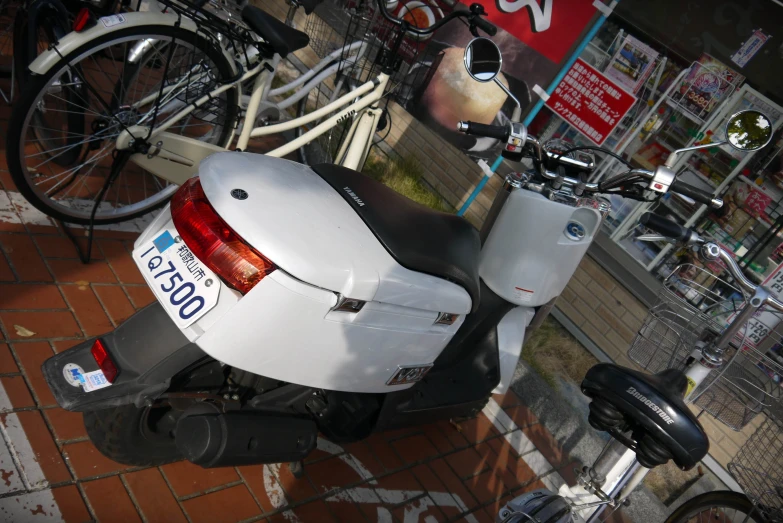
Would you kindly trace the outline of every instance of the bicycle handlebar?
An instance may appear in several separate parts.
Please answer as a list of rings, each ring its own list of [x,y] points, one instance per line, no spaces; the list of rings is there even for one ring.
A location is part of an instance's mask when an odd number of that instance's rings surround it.
[[[434,33],[435,31],[449,22],[457,18],[468,18],[471,24],[481,29],[490,36],[496,35],[497,28],[489,22],[481,18],[481,14],[485,14],[483,7],[479,4],[472,4],[468,11],[458,10],[453,11],[441,19],[431,26],[424,28],[418,28],[403,20],[392,16],[386,9],[386,0],[377,0],[380,12],[385,19],[391,23],[398,26],[407,25],[404,30],[419,35],[426,35]]]

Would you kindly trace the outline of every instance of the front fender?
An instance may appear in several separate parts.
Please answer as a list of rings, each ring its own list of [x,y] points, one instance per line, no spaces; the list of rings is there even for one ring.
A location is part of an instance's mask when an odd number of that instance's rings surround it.
[[[78,33],[73,31],[64,36],[53,49],[46,50],[37,57],[29,67],[31,73],[40,75],[44,74],[60,60],[60,56],[66,56],[83,45],[103,35],[138,26],[175,26],[177,21],[181,19],[180,26],[184,29],[197,32],[197,25],[191,20],[173,13],[148,12],[134,12],[118,14],[106,17],[100,18],[94,26],[84,31]]]
[[[500,382],[492,393],[499,394],[505,394],[511,383],[522,349],[526,329],[535,315],[535,308],[518,306],[508,312],[497,325],[499,362],[500,366]]]

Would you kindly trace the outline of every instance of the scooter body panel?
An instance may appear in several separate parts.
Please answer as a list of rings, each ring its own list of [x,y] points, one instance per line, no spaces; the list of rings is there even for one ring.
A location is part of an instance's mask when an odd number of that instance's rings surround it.
[[[206,196],[219,215],[247,242],[287,273],[308,284],[338,293],[345,297],[366,301],[374,301],[428,311],[464,314],[471,310],[471,301],[467,291],[458,285],[440,278],[404,268],[391,256],[349,204],[326,182],[308,167],[298,163],[257,154],[228,152],[211,155],[200,164],[199,173]],[[238,200],[232,196],[233,189],[241,189],[247,193],[247,199]]]

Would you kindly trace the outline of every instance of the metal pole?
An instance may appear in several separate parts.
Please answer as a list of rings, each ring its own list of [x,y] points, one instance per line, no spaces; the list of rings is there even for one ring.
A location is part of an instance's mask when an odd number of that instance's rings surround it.
[[[593,25],[587,34],[563,66],[557,75],[550,84],[546,91],[547,95],[551,95],[589,43],[595,36],[607,18],[602,12],[598,19]],[[466,201],[456,214],[463,215],[489,180],[490,176],[485,175],[470,195]],[[533,119],[544,105],[544,99],[540,98],[536,104],[526,117],[523,123],[526,127],[529,126]],[[494,173],[501,164],[503,159],[500,155],[489,168]],[[612,3],[612,9],[620,0],[614,0]]]

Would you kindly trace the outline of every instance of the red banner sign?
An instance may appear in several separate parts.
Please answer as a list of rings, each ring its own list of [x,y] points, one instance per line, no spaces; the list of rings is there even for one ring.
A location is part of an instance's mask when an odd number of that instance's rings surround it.
[[[750,193],[745,202],[744,206],[753,216],[757,218],[764,214],[765,210],[772,201],[771,197],[755,189],[751,189]]]
[[[602,144],[634,104],[637,99],[581,59],[577,60],[546,102],[547,107],[565,120],[586,137],[598,145]]]
[[[590,0],[508,0],[461,0],[467,5],[477,2],[483,6],[488,14],[487,20],[502,28],[553,62],[560,64],[572,47],[582,35],[583,31],[598,11]]]

